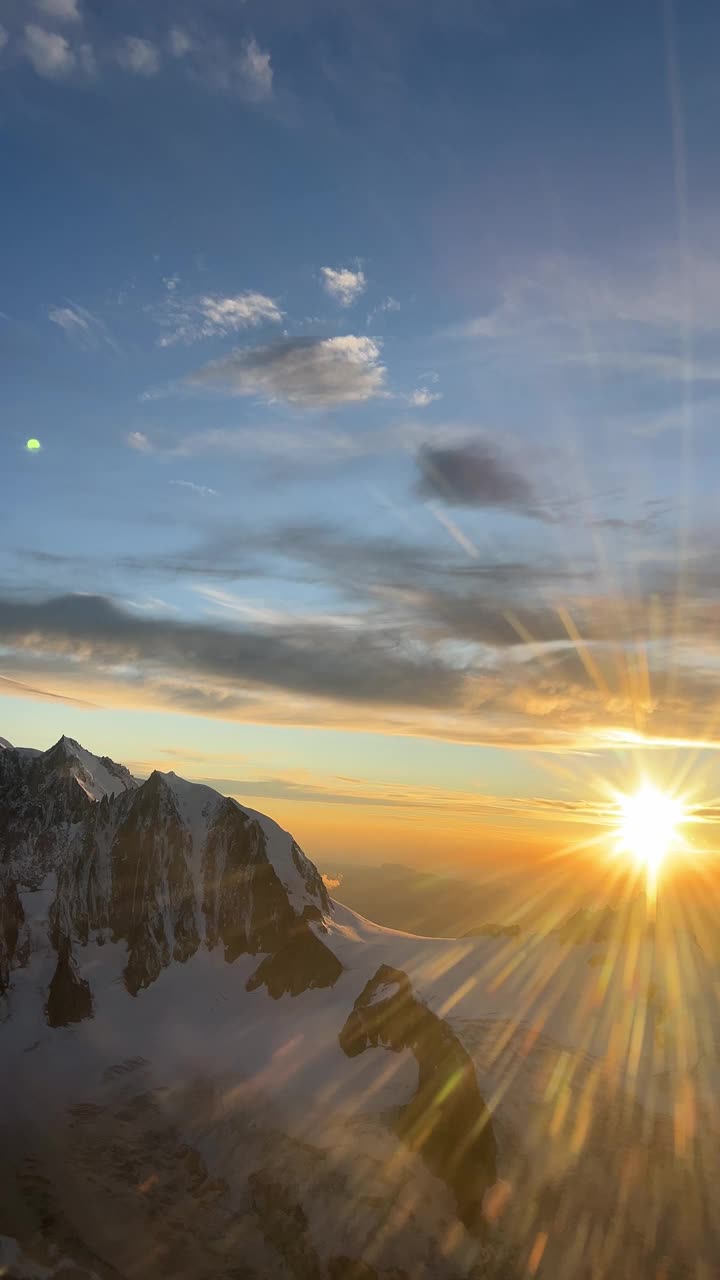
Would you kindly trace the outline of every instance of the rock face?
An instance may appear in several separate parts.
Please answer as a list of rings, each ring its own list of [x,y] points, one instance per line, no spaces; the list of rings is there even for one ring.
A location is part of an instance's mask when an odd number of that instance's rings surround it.
[[[482,1227],[482,1199],[486,1190],[496,1181],[496,1144],[489,1112],[480,1094],[473,1062],[448,1025],[416,997],[406,973],[383,964],[361,992],[339,1036],[341,1048],[349,1056],[356,1056],[371,1046],[382,1046],[396,1053],[408,1048],[417,1060],[419,1071],[417,1092],[409,1104],[401,1109],[394,1126],[399,1137],[421,1154],[431,1171],[443,1179],[455,1195],[459,1216],[468,1230],[478,1232]]]
[[[10,972],[19,957],[18,949],[24,917],[24,913],[15,882],[9,876],[0,876],[0,996],[6,990],[10,980]]]
[[[55,1027],[81,1021],[92,1016],[92,999],[89,984],[78,976],[72,956],[69,942],[64,940],[59,944],[57,966],[49,988],[46,1015],[48,1025]]]
[[[36,888],[64,856],[75,825],[85,820],[98,800],[107,795],[115,795],[135,788],[136,784],[128,770],[106,758],[94,757],[72,739],[63,737],[45,753],[26,748],[16,749],[5,743],[0,749],[0,864],[10,868],[24,886]]]
[[[169,965],[188,961],[200,948],[221,946],[228,964],[247,954],[264,956],[246,986],[252,990],[264,986],[273,997],[299,994],[309,987],[333,985],[343,968],[323,939],[330,902],[320,876],[289,835],[270,820],[203,786],[188,783],[172,774],[154,773],[141,785],[123,768],[105,757],[97,758],[65,737],[44,754],[2,746],[0,760],[0,993],[9,985],[11,969],[22,961],[17,942],[23,918],[21,891],[57,881],[49,916],[51,941],[59,959],[46,1010],[51,1026],[91,1015],[92,997],[76,975],[74,949],[91,941],[125,944],[127,958],[122,978],[131,996],[152,984]]]

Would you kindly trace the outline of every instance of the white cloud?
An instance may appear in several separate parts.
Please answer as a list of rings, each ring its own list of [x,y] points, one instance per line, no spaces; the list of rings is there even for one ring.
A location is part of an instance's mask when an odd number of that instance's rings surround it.
[[[364,401],[384,393],[386,370],[380,361],[380,346],[367,336],[346,335],[332,338],[291,338],[273,345],[239,350],[206,366],[186,380],[192,385],[210,387],[237,395],[257,395],[272,401],[278,399],[306,407],[320,407]]]
[[[140,37],[132,36],[127,36],[120,43],[117,49],[117,60],[120,66],[131,73],[147,77],[154,75],[158,72],[160,65],[158,49],[151,41]]]
[[[217,496],[218,491],[211,487],[197,484],[197,483],[185,480],[170,480],[169,484],[173,486],[185,488],[203,497],[210,496]]]
[[[7,45],[9,37],[6,29],[0,24],[0,51]]]
[[[350,306],[365,290],[367,284],[365,276],[362,270],[354,271],[348,268],[338,268],[322,267],[323,285],[327,293],[344,307]]]
[[[153,447],[147,436],[143,432],[135,431],[128,434],[126,438],[126,443],[132,448],[141,453],[150,453],[154,452]]]
[[[168,38],[168,45],[171,55],[176,58],[181,58],[190,52],[193,46],[193,42],[187,33],[181,28],[175,27],[171,29]]]
[[[34,0],[35,6],[47,16],[58,21],[65,21],[78,22],[82,20],[78,5],[77,0]]]
[[[51,32],[34,24],[27,24],[24,29],[25,39],[25,51],[34,69],[39,75],[52,78],[68,74],[75,66],[75,56],[67,39],[59,34]]]
[[[426,387],[421,387],[416,389],[408,395],[407,401],[410,406],[417,408],[423,408],[442,398],[442,393],[436,392],[432,392]]]
[[[165,328],[171,330],[159,339],[159,346],[167,347],[180,343],[188,343],[215,336],[224,336],[265,323],[279,323],[284,315],[275,300],[258,292],[249,291],[233,296],[208,295],[186,302],[178,300],[173,289],[165,281],[171,295],[158,314],[159,323]]]
[[[69,340],[86,349],[96,349],[104,343],[117,351],[119,347],[103,322],[90,311],[76,303],[69,303],[64,306],[50,306],[46,314],[51,322],[61,328]]]
[[[239,69],[246,86],[247,93],[250,98],[260,101],[268,98],[272,95],[273,87],[273,71],[271,65],[270,54],[260,49],[255,39],[251,38],[246,44],[239,61]]]

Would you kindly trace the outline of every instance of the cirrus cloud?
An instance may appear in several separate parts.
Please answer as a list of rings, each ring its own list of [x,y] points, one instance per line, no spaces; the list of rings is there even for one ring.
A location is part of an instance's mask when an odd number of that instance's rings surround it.
[[[183,301],[174,296],[167,299],[158,315],[159,323],[168,330],[159,340],[159,346],[167,347],[181,343],[188,344],[198,340],[218,336],[223,336],[266,323],[278,323],[284,318],[284,313],[273,298],[256,291],[246,291],[233,296],[207,295],[188,301]],[[167,283],[168,290],[174,295],[177,281],[173,278],[171,283]]]

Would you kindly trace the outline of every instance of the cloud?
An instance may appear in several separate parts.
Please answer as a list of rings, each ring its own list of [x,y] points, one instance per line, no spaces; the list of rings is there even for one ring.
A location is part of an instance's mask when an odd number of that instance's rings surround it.
[[[510,508],[528,514],[536,514],[537,508],[532,489],[527,479],[500,456],[489,442],[478,442],[455,448],[424,446],[417,455],[419,474],[416,487],[419,496],[433,499],[438,498],[447,504],[457,506]]]
[[[364,274],[361,270],[353,271],[348,268],[340,268],[336,269],[325,266],[321,268],[323,279],[323,286],[328,294],[343,307],[348,307],[365,291],[367,282]]]
[[[133,431],[127,435],[126,441],[129,446],[139,452],[148,454],[154,452],[152,444],[148,437],[144,433],[137,431]]]
[[[416,389],[408,395],[407,400],[408,404],[412,407],[421,408],[426,407],[442,398],[442,393],[436,392],[432,392],[426,387],[421,387]]]
[[[264,101],[272,96],[273,88],[273,72],[269,53],[261,50],[256,40],[252,37],[246,43],[238,64],[240,76],[245,88],[246,95],[254,101]]]
[[[7,696],[15,696],[19,695],[44,700],[56,700],[76,706],[95,709],[97,704],[80,699],[69,697],[46,690],[36,688],[0,675],[0,685]]]
[[[35,6],[48,17],[60,21],[80,22],[82,18],[79,10],[77,0],[34,0]]]
[[[155,44],[147,39],[135,36],[127,36],[122,39],[118,45],[116,52],[116,57],[119,65],[125,70],[137,75],[148,77],[156,75],[160,68],[160,61],[159,52]]]
[[[203,497],[210,496],[217,496],[218,491],[216,489],[185,480],[170,480],[169,484],[175,486],[185,488]]]
[[[265,686],[325,700],[392,705],[442,706],[459,695],[463,675],[432,657],[402,650],[395,636],[378,631],[359,635],[343,627],[306,627],[296,621],[286,627],[228,627],[178,622],[174,619],[138,617],[119,609],[103,596],[68,595],[33,604],[0,599],[0,636],[6,641],[19,644],[28,654],[51,655],[59,667],[81,654],[84,667],[113,672],[126,666],[156,674],[173,672],[190,683],[204,676],[224,681],[222,696],[240,699],[249,686]]]
[[[628,587],[608,582],[604,568],[581,554],[515,560],[490,556],[486,547],[471,561],[433,540],[423,544],[391,537],[349,537],[336,527],[317,523],[256,529],[237,524],[169,554],[119,554],[113,564],[118,574],[131,574],[141,605],[131,610],[103,597],[108,567],[102,555],[71,557],[22,549],[22,597],[0,602],[0,642],[6,674],[31,687],[116,705],[154,706],[240,720],[359,728],[497,745],[591,750],[643,735],[713,742],[720,688],[715,649],[720,615],[720,573],[711,552],[688,556],[682,567],[683,596],[680,610],[674,559],[630,570]],[[165,582],[189,581],[215,612],[194,623],[155,617]],[[27,603],[28,583],[37,583],[39,574],[57,587],[81,583],[94,594]],[[322,606],[288,609],[286,583],[311,585]],[[246,596],[250,579],[257,581],[256,597]],[[232,580],[242,584],[236,597],[227,587]]]
[[[270,53],[262,49],[254,37],[247,38],[239,51],[225,40],[196,34],[191,39],[183,29],[174,28],[170,35],[170,50],[174,57],[183,59],[194,79],[211,89],[239,97],[251,103],[258,104],[270,101],[273,96],[273,72]]]
[[[117,344],[102,320],[87,309],[76,303],[69,303],[64,306],[53,306],[48,308],[47,315],[50,322],[58,326],[71,342],[87,350],[96,349],[103,344],[110,346],[113,350],[118,351]]]
[[[181,58],[188,54],[193,47],[193,42],[189,35],[181,28],[175,27],[169,32],[168,41],[168,45],[171,55],[176,58]]]
[[[676,245],[666,245],[651,253],[635,253],[630,261],[599,262],[561,254],[540,257],[526,269],[499,280],[496,303],[486,311],[448,329],[445,336],[488,341],[497,348],[515,350],[520,342],[541,358],[563,364],[585,364],[605,372],[615,370],[675,381],[692,380],[715,382],[720,377],[717,360],[698,353],[697,338],[712,338],[720,332],[720,258],[714,245],[704,245],[693,252],[679,251]],[[691,330],[696,340],[696,354],[688,360],[684,341]]]
[[[346,335],[332,338],[290,338],[273,345],[238,350],[206,366],[186,379],[192,385],[217,389],[235,395],[257,395],[269,400],[282,400],[305,407],[321,407],[364,401],[383,393],[386,371],[380,360],[380,346],[373,340],[365,336]]]
[[[577,751],[643,745],[643,733],[653,742],[715,743],[715,717],[707,710],[717,702],[719,684],[711,640],[707,667],[676,664],[676,639],[669,630],[662,648],[655,632],[653,683],[637,685],[638,667],[618,649],[607,614],[608,601],[597,601],[597,616],[609,638],[606,645],[586,641],[580,654],[571,642],[533,645],[519,637],[512,647],[499,646],[490,661],[464,641],[462,665],[450,656],[459,647],[431,641],[429,602],[408,600],[395,626],[372,624],[357,632],[332,625],[309,626],[303,618],[236,627],[133,614],[99,595],[59,597],[32,604],[0,598],[0,631],[6,671],[40,697],[53,681],[52,696],[93,698],[105,705],[155,707],[241,721],[351,728],[500,746]],[[254,788],[267,786],[269,780],[253,779]],[[618,622],[625,602],[615,601]],[[667,618],[671,618],[672,600],[666,600]]]
[[[24,29],[26,54],[37,74],[50,78],[58,78],[69,74],[75,66],[75,55],[67,39],[58,33],[51,32],[34,24],[27,24]]]
[[[173,278],[173,285],[166,284],[171,295],[157,314],[158,323],[171,330],[159,339],[159,346],[167,347],[180,343],[189,344],[197,340],[220,336],[224,336],[265,323],[279,323],[285,316],[275,300],[259,292],[247,291],[233,296],[207,295],[188,301],[183,301],[176,297],[177,279]]]

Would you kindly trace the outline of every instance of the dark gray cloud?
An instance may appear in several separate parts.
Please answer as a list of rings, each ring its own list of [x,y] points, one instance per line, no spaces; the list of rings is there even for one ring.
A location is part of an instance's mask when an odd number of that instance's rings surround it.
[[[212,362],[187,378],[191,385],[209,388],[240,396],[255,395],[270,400],[281,400],[304,407],[318,408],[367,400],[383,392],[386,371],[380,360],[380,349],[376,342],[366,336],[345,335],[329,338],[289,338],[273,344],[235,350],[228,355]]]
[[[19,645],[31,640],[35,650],[46,648],[61,656],[81,651],[89,665],[144,664],[153,669],[216,677],[233,685],[267,686],[323,698],[432,707],[456,700],[461,688],[463,674],[429,655],[413,651],[391,630],[356,634],[342,627],[297,625],[253,630],[180,622],[174,619],[132,616],[102,596],[72,595],[31,603],[0,599],[0,637],[6,642]],[[193,691],[185,686],[181,693],[186,704]]]
[[[440,499],[449,505],[479,507],[507,508],[538,517],[540,513],[530,482],[500,454],[494,445],[487,441],[479,441],[456,447],[435,447],[427,444],[417,453],[418,474],[416,490],[422,497]]]

